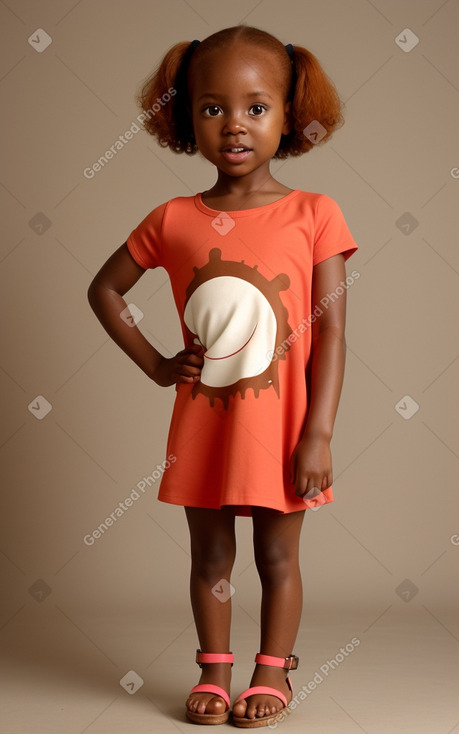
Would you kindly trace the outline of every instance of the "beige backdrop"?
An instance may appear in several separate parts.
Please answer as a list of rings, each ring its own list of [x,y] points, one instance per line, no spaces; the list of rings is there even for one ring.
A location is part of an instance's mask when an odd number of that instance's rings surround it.
[[[306,513],[302,547],[306,623],[301,639],[308,641],[308,622],[326,624],[332,612],[347,625],[335,644],[360,635],[371,650],[370,632],[399,620],[422,631],[415,647],[421,662],[424,636],[431,635],[446,652],[457,648],[459,633],[457,566],[459,557],[456,399],[459,152],[457,145],[459,90],[457,43],[459,4],[456,0],[250,0],[171,0],[167,2],[90,0],[8,0],[0,2],[3,136],[0,197],[3,210],[1,278],[3,298],[1,381],[4,396],[1,427],[2,501],[1,567],[3,596],[0,627],[8,686],[18,665],[32,681],[27,702],[40,711],[40,686],[62,686],[73,662],[85,670],[77,680],[82,690],[104,677],[104,695],[89,705],[61,710],[58,698],[45,709],[60,731],[117,731],[102,715],[112,698],[125,701],[118,680],[131,669],[151,685],[152,675],[175,676],[168,654],[180,650],[188,664],[183,691],[196,673],[191,660],[196,643],[188,597],[189,546],[183,509],[156,501],[158,479],[105,534],[89,546],[83,541],[163,459],[174,392],[153,385],[105,334],[87,304],[86,289],[97,270],[152,208],[172,197],[209,189],[216,175],[208,162],[163,150],[144,131],[136,132],[100,171],[87,171],[136,120],[135,91],[173,42],[203,37],[239,22],[255,25],[316,52],[346,103],[346,124],[327,144],[296,160],[273,163],[272,172],[287,186],[327,193],[339,203],[360,249],[346,267],[361,274],[348,292],[347,359],[345,382],[333,440],[335,504]],[[179,325],[164,271],[148,272],[125,298],[145,313],[139,327],[155,346],[169,355],[181,348]],[[258,626],[259,587],[252,557],[250,519],[237,521],[239,549],[233,580],[234,623],[252,658]],[[7,703],[4,733],[26,731]],[[371,732],[386,731],[375,714]],[[166,717],[162,732],[178,728]]]

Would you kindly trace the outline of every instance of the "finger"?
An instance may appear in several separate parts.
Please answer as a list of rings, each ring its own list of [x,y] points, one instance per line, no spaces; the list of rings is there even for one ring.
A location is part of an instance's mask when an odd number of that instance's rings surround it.
[[[295,494],[298,496],[303,497],[307,491],[308,479],[306,475],[301,476],[297,470],[296,481],[295,480],[296,487]]]
[[[206,352],[205,351],[204,347],[202,345],[194,344],[189,347],[186,348],[180,352],[178,353],[181,354],[193,354],[202,355]]]
[[[178,363],[182,365],[189,365],[193,366],[202,367],[204,360],[202,355],[191,352],[184,352],[182,353],[178,353],[177,358]]]
[[[185,383],[190,384],[199,381],[199,376],[189,377],[182,375],[178,375],[176,379],[174,379],[174,382],[178,384],[181,383]]]
[[[318,486],[313,486],[312,488],[308,489],[308,491],[303,498],[306,507],[314,509],[319,507],[325,503],[324,493],[320,490]]]
[[[320,493],[321,495],[321,491],[318,486],[313,486],[309,488],[308,489],[303,498],[303,499],[307,499],[310,500],[316,498]]]
[[[319,486],[322,491],[326,489],[332,485],[333,481],[333,476],[331,471],[329,472],[325,472],[323,476],[322,481],[316,486]]]
[[[200,365],[195,366],[188,364],[179,363],[176,366],[174,373],[176,379],[185,382],[195,382],[200,379],[202,369]]]
[[[204,346],[201,344],[195,344],[194,346],[193,344],[193,349],[196,353],[200,354],[204,354],[206,350]]]
[[[187,377],[200,377],[202,369],[199,365],[195,366],[188,364],[183,364],[177,369],[177,373]]]
[[[196,367],[201,369],[204,363],[204,359],[198,355],[186,355],[182,357],[181,356],[180,361],[182,365],[187,366]]]
[[[175,371],[172,375],[172,380],[176,383],[194,383],[200,379],[200,374],[199,370],[196,374],[188,374],[180,369]]]
[[[310,475],[306,475],[303,477],[303,481],[300,486],[301,490],[300,496],[302,496],[303,500],[307,500],[312,499],[318,495],[321,491],[321,480],[315,473]]]

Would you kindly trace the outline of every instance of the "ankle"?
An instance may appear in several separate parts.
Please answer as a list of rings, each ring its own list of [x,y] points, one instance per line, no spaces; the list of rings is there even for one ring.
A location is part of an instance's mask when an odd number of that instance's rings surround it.
[[[202,675],[206,677],[216,677],[220,678],[227,677],[231,677],[231,663],[209,663],[207,664],[203,664],[200,666]]]
[[[262,678],[274,681],[286,681],[289,671],[285,670],[285,669],[268,666],[261,664],[256,664],[254,670],[253,677],[257,679],[261,679]]]
[[[258,671],[264,671],[271,672],[279,674],[283,674],[287,675],[289,671],[283,668],[275,666],[262,664],[263,663],[256,663],[255,666],[255,670]]]

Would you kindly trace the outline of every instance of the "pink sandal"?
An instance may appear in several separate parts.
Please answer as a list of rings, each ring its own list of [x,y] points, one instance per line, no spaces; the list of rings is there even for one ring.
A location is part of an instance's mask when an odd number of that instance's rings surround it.
[[[212,714],[193,712],[186,708],[186,715],[189,720],[196,724],[213,725],[227,723],[230,712],[230,699],[228,694],[222,687],[212,684],[198,684],[191,689],[190,695],[195,692],[208,693],[212,693],[221,697],[226,703],[226,710],[221,714]],[[233,653],[204,653],[198,649],[196,655],[196,662],[201,668],[204,663],[231,663],[233,666],[234,658]]]
[[[233,722],[237,727],[244,728],[256,728],[269,725],[283,720],[290,712],[286,696],[280,691],[271,687],[265,686],[254,686],[243,691],[234,702],[234,704],[252,695],[261,694],[273,695],[280,699],[285,707],[274,714],[252,719],[245,717],[240,717],[233,715]],[[284,668],[286,670],[297,670],[299,659],[294,655],[284,658],[266,655],[259,653],[255,657],[255,663],[276,667]],[[290,680],[287,676],[286,681],[291,692],[293,695],[293,688]]]

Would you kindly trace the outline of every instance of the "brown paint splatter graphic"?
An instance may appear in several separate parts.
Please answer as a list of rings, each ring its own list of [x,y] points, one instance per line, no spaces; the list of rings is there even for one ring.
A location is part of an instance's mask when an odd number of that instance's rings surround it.
[[[251,267],[242,262],[221,260],[222,251],[218,248],[213,248],[209,253],[209,262],[201,268],[194,267],[195,276],[189,285],[186,292],[186,305],[194,292],[204,283],[214,278],[222,276],[227,276],[241,279],[251,284],[259,290],[269,303],[276,319],[276,336],[272,349],[274,353],[277,347],[286,340],[292,330],[288,322],[288,313],[280,298],[280,291],[288,289],[290,281],[286,274],[279,274],[271,282],[258,272],[258,265]],[[279,359],[286,359],[284,351],[277,360],[271,361],[265,371],[252,377],[242,378],[230,385],[219,387],[212,387],[200,382],[194,384],[192,391],[193,399],[199,392],[207,397],[213,408],[216,397],[221,400],[225,409],[228,409],[229,398],[234,396],[239,392],[244,400],[247,389],[252,388],[256,399],[261,391],[272,386],[279,397],[278,366]],[[188,329],[193,339],[197,336]],[[290,349],[289,345],[286,350]]]

